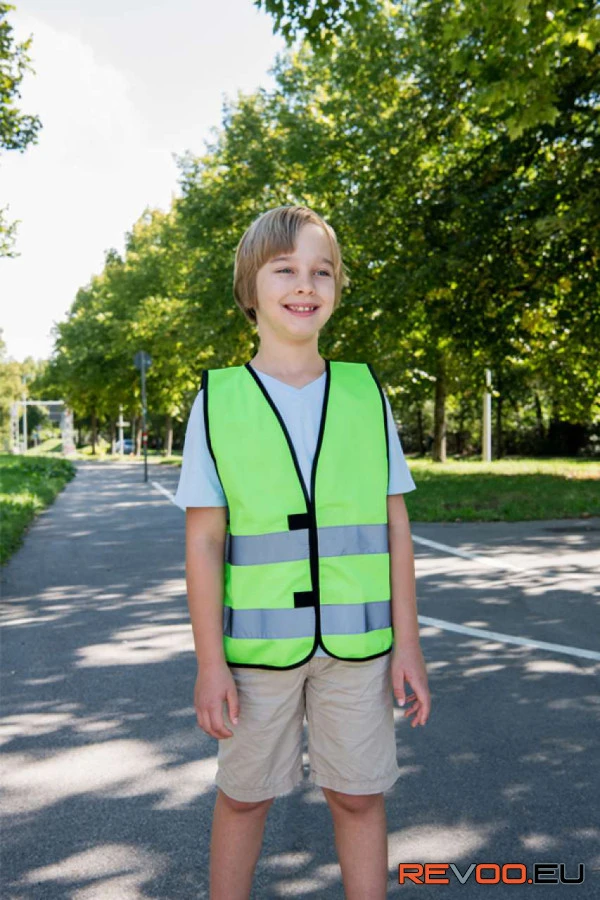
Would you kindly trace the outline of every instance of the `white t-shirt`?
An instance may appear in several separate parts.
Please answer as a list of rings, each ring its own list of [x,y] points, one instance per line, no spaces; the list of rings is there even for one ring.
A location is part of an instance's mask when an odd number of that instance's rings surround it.
[[[326,372],[305,386],[297,388],[253,368],[278,410],[289,432],[308,491],[311,487],[311,471],[319,433],[326,380]],[[203,391],[199,390],[195,399],[187,423],[182,464],[175,502],[179,507],[228,506],[213,460],[207,447],[203,410]],[[406,462],[388,399],[384,394],[388,423],[389,461],[388,495],[411,492],[416,487]],[[319,646],[315,656],[328,656]]]

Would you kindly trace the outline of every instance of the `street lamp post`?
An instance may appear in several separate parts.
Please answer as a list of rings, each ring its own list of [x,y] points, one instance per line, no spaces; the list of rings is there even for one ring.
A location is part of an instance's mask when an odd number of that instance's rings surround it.
[[[491,387],[492,389],[491,372],[490,368],[486,368],[485,373],[486,385],[483,397],[483,417],[482,440],[482,458],[484,462],[489,462],[492,458],[492,427],[491,422],[492,400]]]
[[[144,351],[138,351],[134,357],[134,363],[141,373],[142,412],[142,437],[144,452],[144,481],[148,482],[147,455],[147,432],[146,417],[147,413],[146,400],[146,371],[150,366],[152,362],[151,357]]]

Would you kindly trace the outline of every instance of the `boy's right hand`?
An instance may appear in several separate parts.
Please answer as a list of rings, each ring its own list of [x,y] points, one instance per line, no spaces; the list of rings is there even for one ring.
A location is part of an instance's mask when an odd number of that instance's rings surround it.
[[[233,736],[233,732],[224,724],[223,711],[223,704],[227,702],[229,717],[234,725],[238,723],[239,706],[237,690],[231,671],[226,662],[203,668],[199,667],[194,692],[194,703],[199,727],[211,736],[221,739]]]

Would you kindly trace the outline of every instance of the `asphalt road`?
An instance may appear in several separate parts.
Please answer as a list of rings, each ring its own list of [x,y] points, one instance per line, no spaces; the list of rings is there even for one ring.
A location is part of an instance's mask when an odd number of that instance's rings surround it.
[[[140,463],[79,463],[77,477],[31,527],[24,544],[5,568],[2,607],[2,867],[0,889],[3,900],[122,900],[207,898],[208,853],[217,742],[198,729],[192,702],[196,667],[185,594],[184,515],[155,484],[174,492],[179,470],[152,464],[147,485]],[[397,746],[402,775],[387,796],[390,870],[389,898],[540,897],[540,885],[477,884],[474,870],[465,885],[448,869],[449,884],[398,884],[399,863],[453,863],[462,874],[473,864],[524,864],[531,878],[534,864],[564,864],[567,878],[585,864],[583,884],[555,886],[556,897],[600,898],[599,651],[600,518],[511,524],[412,524],[417,567],[422,644],[428,667],[433,706],[427,727],[414,729],[397,713]],[[270,812],[252,898],[343,898],[328,809],[319,789],[308,783],[278,800]],[[503,636],[558,645],[561,650],[508,642]],[[479,630],[476,634],[449,630],[454,624]]]

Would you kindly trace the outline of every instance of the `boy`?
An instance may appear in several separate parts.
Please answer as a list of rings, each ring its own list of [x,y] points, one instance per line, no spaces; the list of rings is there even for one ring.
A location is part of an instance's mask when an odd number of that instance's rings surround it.
[[[319,215],[304,206],[283,206],[265,212],[245,232],[235,254],[234,299],[248,320],[257,326],[261,344],[255,357],[243,366],[206,371],[187,426],[183,464],[175,503],[186,509],[186,569],[188,601],[199,668],[193,697],[199,727],[219,741],[210,866],[210,900],[247,900],[260,851],[267,812],[275,796],[286,793],[302,780],[302,727],[305,712],[308,720],[310,779],[322,788],[332,814],[336,846],[347,900],[381,900],[386,897],[388,870],[384,793],[398,779],[392,692],[416,725],[425,725],[431,708],[426,670],[419,642],[412,543],[402,492],[415,487],[405,462],[387,399],[370,365],[326,360],[318,354],[318,334],[339,304],[342,287],[348,283],[335,233]],[[405,678],[415,693],[405,696]]]

